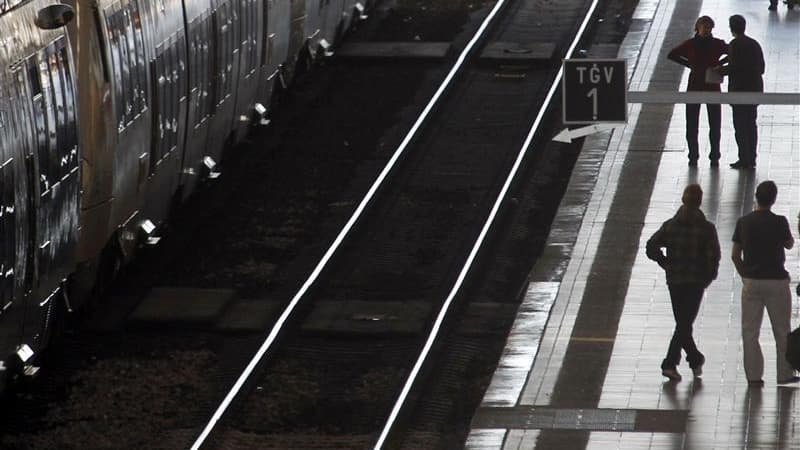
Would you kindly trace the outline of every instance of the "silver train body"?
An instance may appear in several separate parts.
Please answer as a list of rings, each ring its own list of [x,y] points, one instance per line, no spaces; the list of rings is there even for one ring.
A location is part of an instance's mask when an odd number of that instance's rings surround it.
[[[216,176],[216,164],[226,150],[244,138],[253,124],[265,119],[275,89],[286,87],[300,59],[323,56],[362,15],[365,6],[357,0],[63,0],[0,0],[0,377],[34,367],[35,356],[47,345],[54,318],[62,308],[77,308],[97,279],[130,259],[179,202],[190,196],[204,178]]]

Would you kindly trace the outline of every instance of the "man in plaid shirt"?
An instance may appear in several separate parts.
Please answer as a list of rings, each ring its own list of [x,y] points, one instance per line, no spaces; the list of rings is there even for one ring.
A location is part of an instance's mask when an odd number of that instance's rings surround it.
[[[675,216],[663,223],[657,232],[646,242],[646,255],[665,270],[676,325],[666,356],[661,365],[662,375],[674,381],[678,381],[682,378],[676,368],[680,361],[682,348],[686,353],[686,358],[695,377],[701,376],[705,357],[698,349],[692,335],[694,321],[698,313],[705,289],[717,276],[720,258],[720,247],[715,226],[707,220],[699,208],[702,201],[702,191],[699,185],[691,184],[685,188],[682,197],[682,204]]]

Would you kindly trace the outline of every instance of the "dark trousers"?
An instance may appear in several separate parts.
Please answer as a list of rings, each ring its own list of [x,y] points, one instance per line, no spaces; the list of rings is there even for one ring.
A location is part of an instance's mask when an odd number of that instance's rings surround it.
[[[757,105],[732,105],[733,118],[733,122],[738,150],[739,161],[745,164],[755,165],[756,159],[757,135]]]
[[[699,157],[699,150],[698,135],[700,108],[700,104],[686,104],[686,139],[689,151],[689,160],[696,161]],[[716,161],[720,159],[721,114],[721,106],[716,104],[706,104],[706,110],[708,118],[710,147],[709,160]]]
[[[705,358],[698,349],[693,338],[693,323],[698,313],[705,288],[703,284],[668,284],[674,317],[676,324],[666,357],[662,362],[661,369],[674,368],[679,364],[681,356],[681,348],[687,353],[686,360],[692,368],[703,364]]]

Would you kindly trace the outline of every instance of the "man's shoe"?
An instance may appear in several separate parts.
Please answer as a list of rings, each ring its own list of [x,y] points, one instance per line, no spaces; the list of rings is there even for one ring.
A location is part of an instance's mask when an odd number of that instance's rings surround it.
[[[701,359],[695,365],[691,367],[693,374],[695,378],[701,377],[703,374],[703,370],[702,368],[705,362],[705,358],[701,356]]]
[[[694,160],[689,160],[688,165],[690,167],[697,167],[698,163],[697,160],[696,160],[692,159]]]
[[[768,8],[768,10],[773,11],[777,10],[777,6],[775,5],[770,5]]]
[[[736,161],[736,162],[730,164],[730,167],[734,169],[739,169],[743,167],[744,167],[744,163],[740,161]]]
[[[800,377],[796,376],[793,376],[783,380],[778,380],[778,384],[787,384],[800,382]]]
[[[751,387],[762,387],[765,385],[764,384],[763,380],[759,379],[757,380],[748,380],[748,386]]]
[[[672,381],[680,381],[682,378],[678,371],[674,368],[664,368],[666,369],[662,369],[662,374],[663,376],[668,378]]]
[[[719,161],[717,160],[711,160],[710,163],[710,167],[718,167],[719,165]]]

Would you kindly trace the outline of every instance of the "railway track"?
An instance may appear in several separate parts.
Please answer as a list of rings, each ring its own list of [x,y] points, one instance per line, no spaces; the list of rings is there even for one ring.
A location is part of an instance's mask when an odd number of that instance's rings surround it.
[[[547,2],[510,2],[499,1],[459,55],[444,82],[423,111],[341,233],[286,309],[271,333],[192,447],[227,448],[247,436],[258,446],[270,446],[275,436],[265,422],[261,406],[271,395],[263,387],[289,368],[302,366],[316,401],[312,402],[321,422],[304,424],[309,428],[333,426],[340,420],[357,427],[349,432],[363,437],[371,445],[383,447],[446,318],[447,311],[470,273],[470,268],[532,143],[547,138],[537,134],[557,88],[561,57],[568,57],[575,51],[597,7],[597,1],[548,8]],[[351,380],[379,378],[383,389],[363,392]],[[526,22],[544,11],[546,16],[531,24]],[[535,45],[513,46],[508,42],[531,42]]]
[[[120,441],[118,448],[150,447],[179,448],[195,444],[204,448],[353,448],[378,444],[399,393],[403,391],[435,320],[493,206],[558,68],[559,52],[566,49],[589,3],[551,5],[547,2],[510,2],[497,18],[496,31],[486,36],[454,83],[406,151],[351,234],[301,300],[264,360],[253,365],[253,372],[203,443],[196,439],[205,422],[263,340],[256,334],[222,336],[204,329],[175,332],[158,328],[155,335],[130,344],[137,331],[111,340],[122,349],[139,346],[149,338],[143,358],[151,363],[154,355],[174,357],[169,348],[182,350],[177,359],[203,373],[206,380],[185,383],[188,389],[197,388],[199,398],[180,406],[186,395],[172,391],[176,401],[164,415],[183,414],[183,419],[144,427],[152,436]],[[378,138],[378,145],[385,144],[349,190],[327,205],[335,212],[333,224],[319,230],[315,244],[284,270],[272,276],[269,297],[279,303],[295,295],[301,283],[292,281],[297,274],[311,272],[326,243],[332,241],[357,203],[357,193],[366,191],[382,163],[403,137],[421,106],[412,106],[400,111],[396,127]],[[434,347],[452,387],[478,357],[491,352],[493,344],[482,342],[486,332],[504,338],[503,322],[513,317],[515,298],[487,299],[477,308],[459,303],[463,292],[453,299],[457,317],[444,322],[445,326],[466,331],[473,338],[459,341],[448,338]],[[385,434],[391,447],[448,447],[453,441],[442,440],[441,423],[452,419],[453,411],[463,406],[451,388],[440,401],[429,397],[443,389],[411,389],[412,404],[397,410],[402,428],[414,423],[406,411],[422,411],[415,420],[438,422],[421,431],[415,424],[413,434]],[[231,284],[227,275],[209,263],[216,276],[206,283],[194,265],[156,257],[142,260],[138,275],[115,289],[137,299],[142,285],[163,284],[166,272],[171,283],[207,287]],[[243,223],[227,224],[230,230],[201,230],[165,238],[169,255],[191,252],[192,236],[215,236],[229,231],[234,237],[222,240],[217,251],[259,255],[257,234]],[[554,44],[550,58],[520,58],[516,61],[479,57],[486,43],[515,41]],[[254,209],[265,198],[215,186],[189,208],[192,212],[222,210],[225,204],[244,202]],[[397,76],[422,80],[444,77],[446,66],[441,62],[405,65]],[[262,277],[237,287],[243,297],[263,297]],[[276,224],[264,224],[270,233],[294,242],[304,240]],[[202,228],[203,218],[190,213],[174,227]],[[343,119],[355,136],[345,147],[368,145],[356,136],[358,124]],[[363,63],[364,81],[372,70],[388,72],[384,63]],[[249,249],[232,246],[239,226]],[[262,177],[258,167],[227,170]],[[290,215],[315,215],[303,208],[288,207]],[[136,368],[136,363],[112,369],[112,376]],[[98,344],[91,357],[103,359],[108,351]],[[306,167],[312,171],[335,168],[336,164]],[[286,162],[280,153],[271,160],[277,166]],[[247,166],[253,159],[247,155],[235,165]],[[281,225],[299,220],[284,216]],[[385,90],[392,86],[392,77],[386,77]],[[546,14],[532,21],[533,12]],[[552,38],[563,27],[561,39]]]

